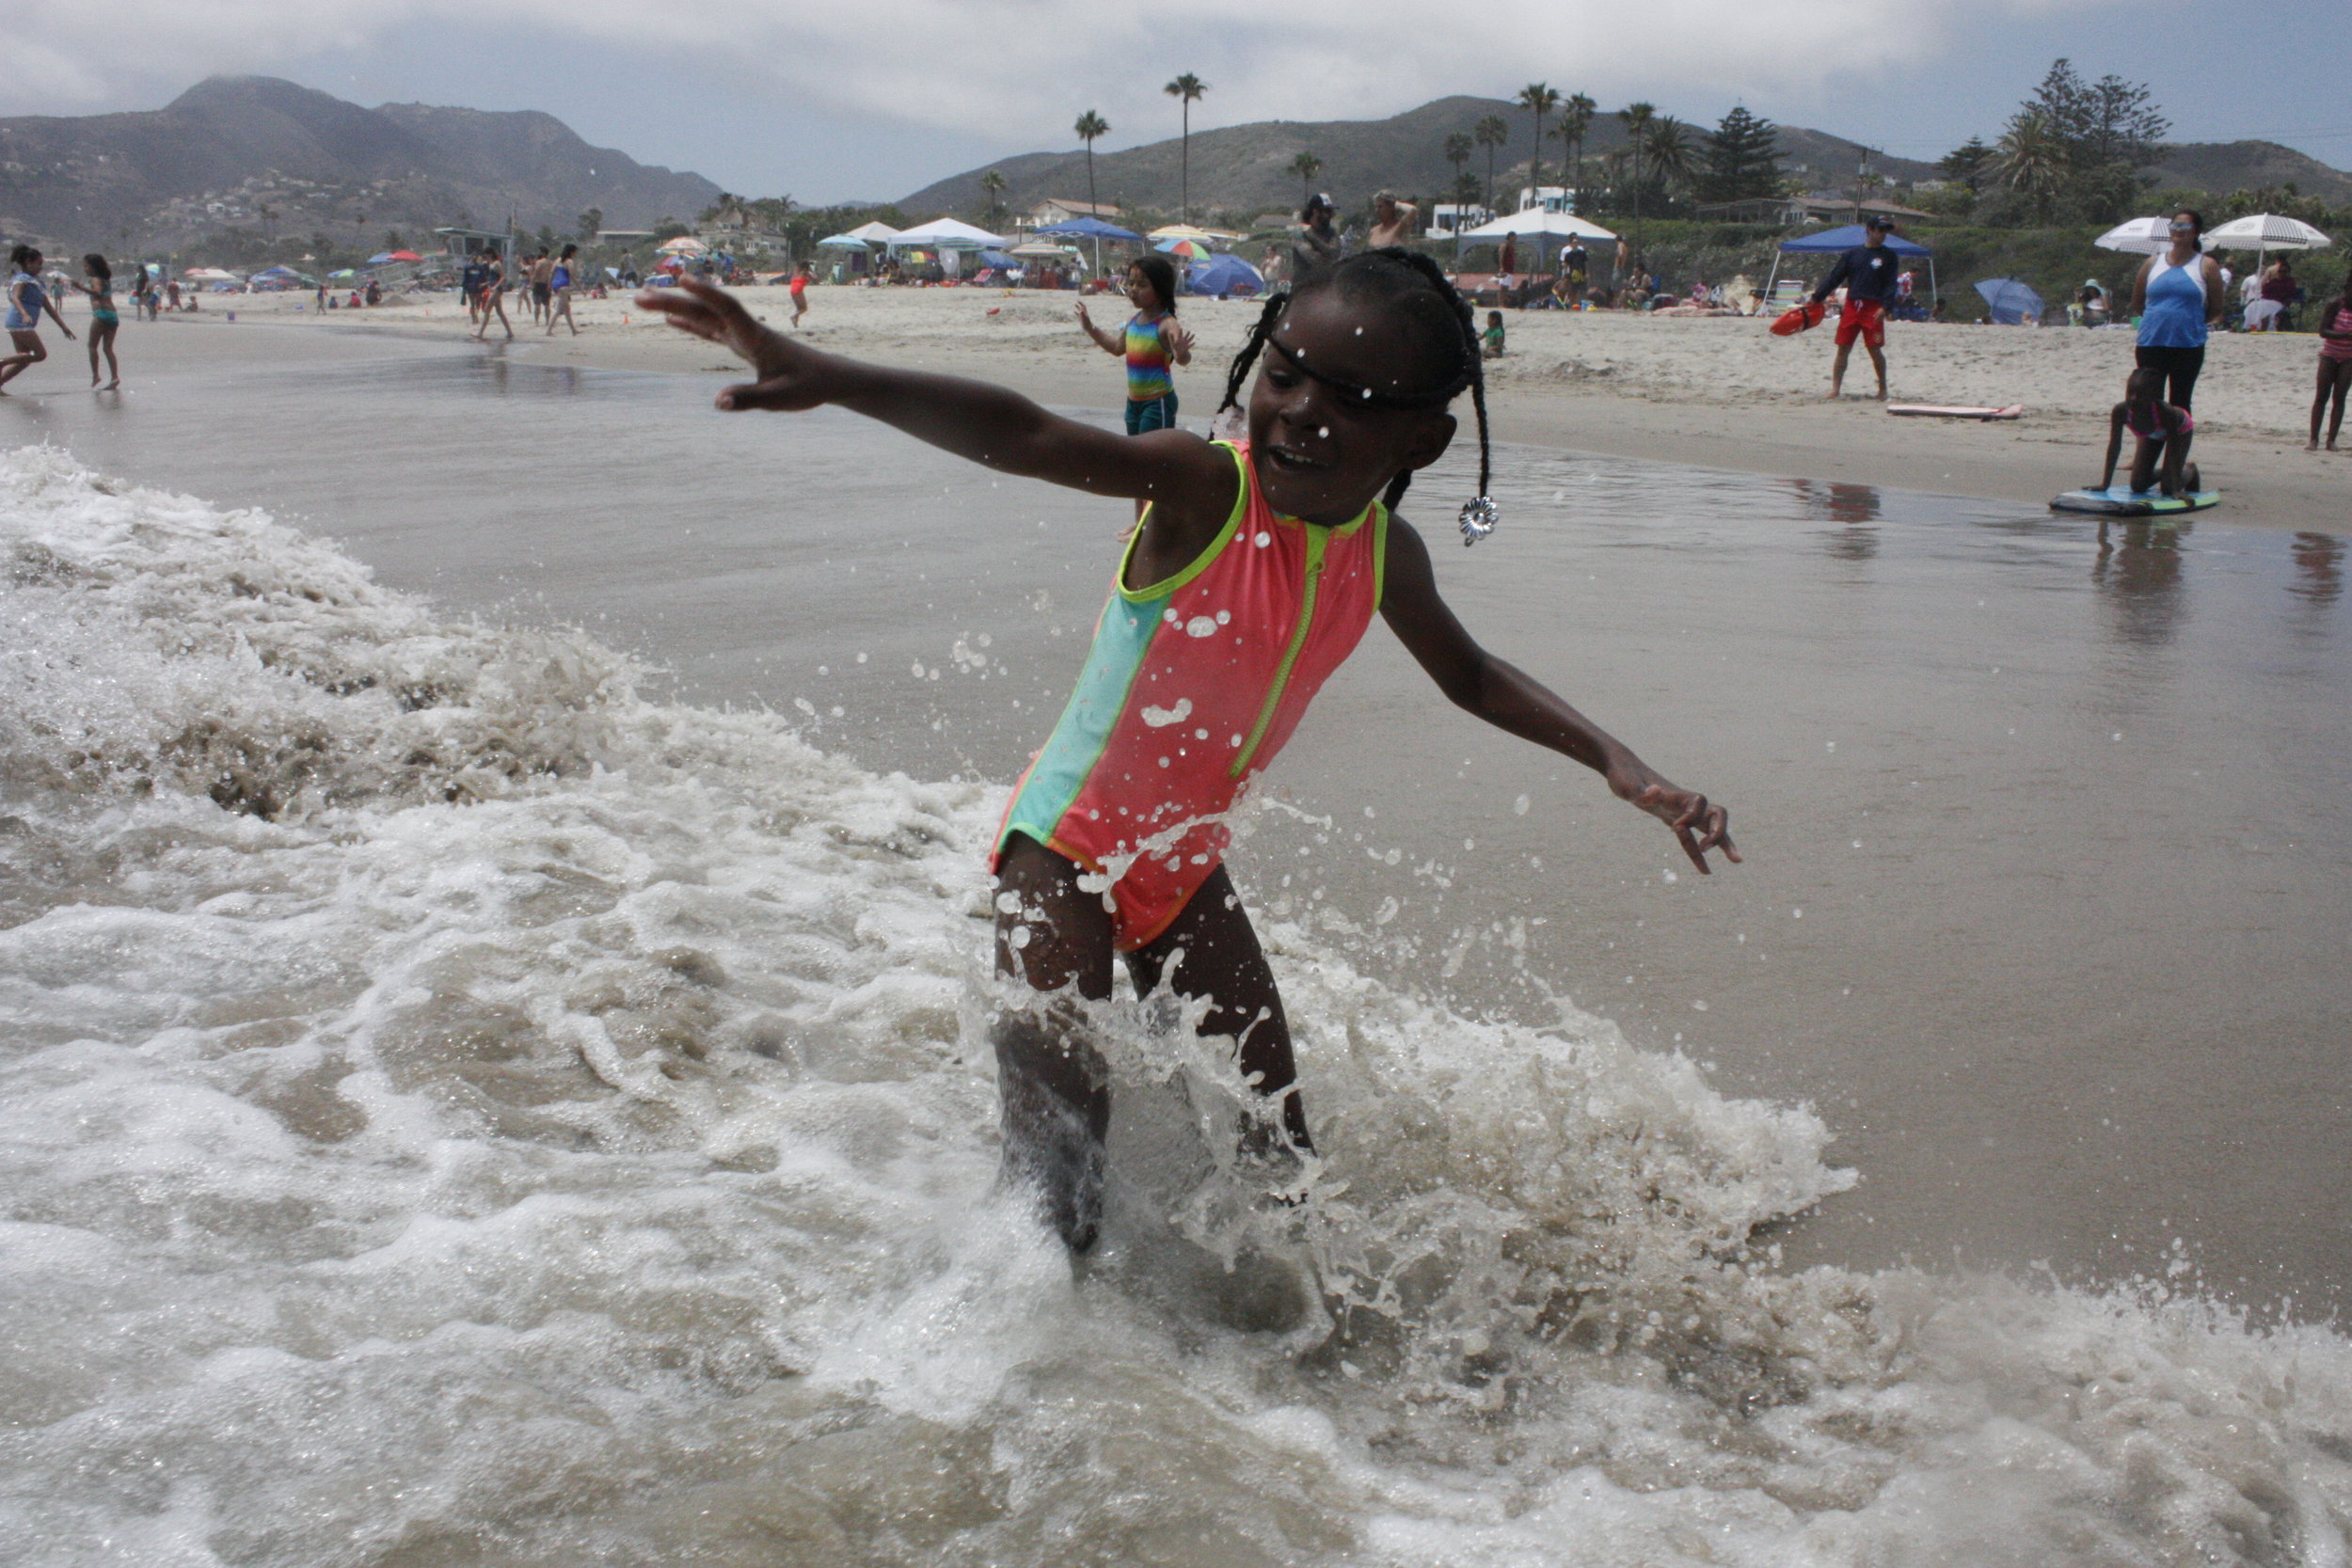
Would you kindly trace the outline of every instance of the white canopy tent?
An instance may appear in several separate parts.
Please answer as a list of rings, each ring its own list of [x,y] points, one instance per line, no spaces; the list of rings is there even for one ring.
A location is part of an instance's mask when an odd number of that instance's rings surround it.
[[[869,222],[847,232],[845,237],[871,243],[886,244],[898,237],[899,231],[877,220]]]
[[[893,248],[911,247],[973,250],[1002,247],[1010,242],[1006,238],[952,218],[942,218],[896,233],[886,243]]]
[[[1612,230],[1571,214],[1533,208],[1501,217],[1455,234],[1456,241],[1498,240],[1513,236],[1523,238],[1576,238],[1613,242],[1619,237]]]

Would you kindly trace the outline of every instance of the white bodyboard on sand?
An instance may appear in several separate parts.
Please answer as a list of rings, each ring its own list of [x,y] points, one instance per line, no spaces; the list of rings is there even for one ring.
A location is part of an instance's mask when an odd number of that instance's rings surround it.
[[[1965,405],[1890,404],[1886,411],[1891,415],[1908,417],[1928,417],[1986,420],[2007,420],[2018,419],[2023,414],[2023,405],[1992,406]]]

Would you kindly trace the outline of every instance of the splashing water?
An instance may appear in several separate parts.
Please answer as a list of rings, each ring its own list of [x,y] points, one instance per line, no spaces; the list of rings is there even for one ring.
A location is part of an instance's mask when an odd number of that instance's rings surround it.
[[[268,517],[109,483],[52,451],[0,456],[0,1560],[61,1564],[759,1563],[2341,1562],[2352,1493],[2352,1354],[2324,1329],[2257,1330],[2168,1283],[2100,1297],[2017,1281],[1773,1269],[1769,1227],[1845,1187],[1811,1113],[1721,1097],[1690,1061],[1634,1051],[1607,1021],[1569,1011],[1545,1030],[1468,1020],[1346,963],[1298,925],[1269,924],[1325,1162],[1307,1207],[1268,1212],[1229,1168],[1217,1129],[1248,1091],[1175,1021],[1129,1003],[1101,1013],[1122,1085],[1112,1156],[1122,1209],[1101,1259],[1077,1273],[1017,1207],[992,1196],[994,1101],[983,1037],[989,895],[977,861],[1002,791],[869,773],[813,750],[777,718],[650,704],[627,660],[580,635],[456,623]]]

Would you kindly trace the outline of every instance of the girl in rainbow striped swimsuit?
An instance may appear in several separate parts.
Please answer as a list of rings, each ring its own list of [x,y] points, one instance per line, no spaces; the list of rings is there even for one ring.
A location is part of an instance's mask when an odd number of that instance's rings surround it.
[[[1672,784],[1552,692],[1475,642],[1438,596],[1426,543],[1392,510],[1415,473],[1443,454],[1457,428],[1447,405],[1467,389],[1480,417],[1480,495],[1460,511],[1466,544],[1492,530],[1479,340],[1468,306],[1426,258],[1395,248],[1359,253],[1269,300],[1230,374],[1224,406],[1232,407],[1263,356],[1246,407],[1248,438],[1227,444],[1168,429],[1129,438],[1052,414],[1016,393],[978,382],[867,365],[822,353],[761,326],[729,294],[698,283],[640,295],[640,306],[743,357],[758,379],[719,394],[722,410],[845,407],[1001,471],[1150,503],[1121,559],[1076,692],[1013,796],[994,844],[997,970],[1041,994],[1039,1006],[1005,1008],[991,1030],[998,1063],[1007,1177],[1034,1190],[1042,1213],[1074,1252],[1091,1246],[1099,1227],[1110,1098],[1107,1068],[1089,1037],[1083,1003],[1109,997],[1115,958],[1124,958],[1139,995],[1161,990],[1205,1007],[1200,1032],[1229,1040],[1265,1107],[1242,1142],[1266,1167],[1294,1176],[1312,1155],[1287,1024],[1273,974],[1222,861],[1229,816],[1293,732],[1316,691],[1379,614],[1450,700],[1488,722],[1592,767],[1616,796],[1666,823],[1701,873],[1711,849],[1737,863],[1724,808]]]

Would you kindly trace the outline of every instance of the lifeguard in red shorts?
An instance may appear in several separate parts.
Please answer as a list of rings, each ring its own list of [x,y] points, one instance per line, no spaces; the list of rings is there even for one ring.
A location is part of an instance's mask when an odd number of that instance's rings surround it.
[[[1818,305],[1843,283],[1847,293],[1836,334],[1836,348],[1829,397],[1834,400],[1842,395],[1842,384],[1854,341],[1859,338],[1869,355],[1877,378],[1876,399],[1887,399],[1886,364],[1883,352],[1885,309],[1899,294],[1899,260],[1885,241],[1893,229],[1889,218],[1875,214],[1864,220],[1866,245],[1846,251],[1811,297]]]

